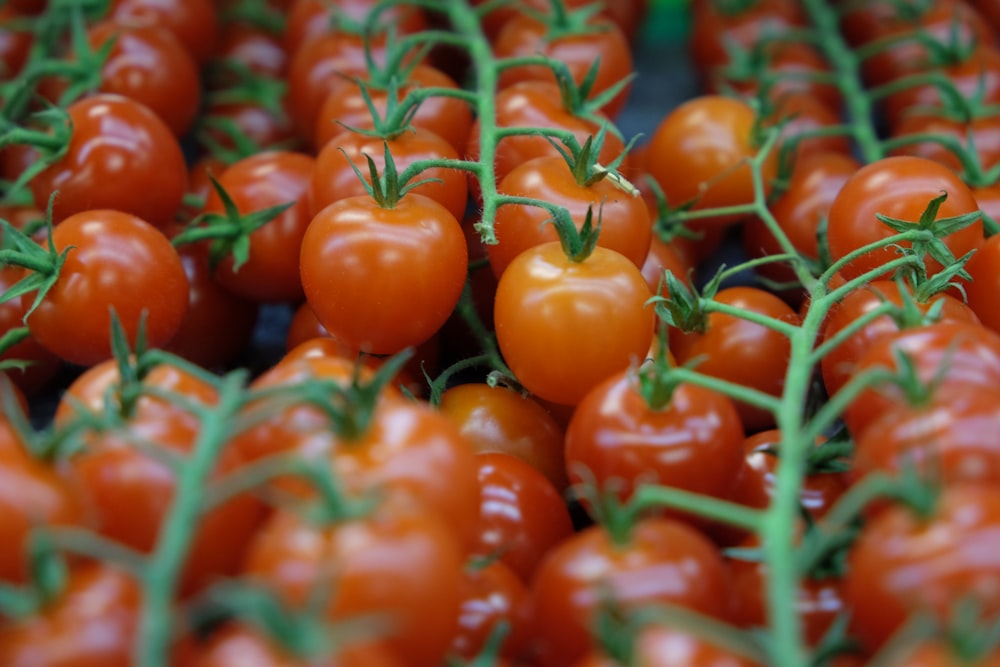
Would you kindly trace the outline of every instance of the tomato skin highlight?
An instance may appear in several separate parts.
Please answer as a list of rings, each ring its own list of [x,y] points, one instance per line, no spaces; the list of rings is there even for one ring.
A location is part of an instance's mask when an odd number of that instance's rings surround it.
[[[459,300],[467,272],[468,251],[460,223],[441,204],[415,193],[409,193],[390,209],[383,208],[369,196],[352,197],[336,202],[319,212],[308,226],[301,246],[300,263],[301,282],[307,299],[320,323],[339,341],[357,350],[378,354],[394,354],[409,346],[421,344],[435,334],[449,317]]]
[[[111,309],[115,312],[131,345],[135,345],[142,312],[146,312],[145,330],[148,347],[165,346],[181,325],[188,307],[189,287],[183,264],[177,252],[162,232],[134,215],[112,210],[91,210],[74,215],[56,226],[52,236],[55,247],[60,251],[70,247],[60,275],[38,307],[27,319],[27,325],[35,338],[42,346],[69,362],[89,366],[111,357]],[[31,292],[21,298],[26,309],[34,302],[35,294]]]
[[[655,310],[645,305],[651,294],[639,269],[620,253],[598,246],[585,261],[574,262],[567,258],[559,243],[546,243],[523,251],[508,267],[498,283],[494,312],[498,344],[505,359],[519,381],[531,392],[546,400],[567,405],[577,404],[590,389],[611,375],[643,359],[650,347],[655,323]]]

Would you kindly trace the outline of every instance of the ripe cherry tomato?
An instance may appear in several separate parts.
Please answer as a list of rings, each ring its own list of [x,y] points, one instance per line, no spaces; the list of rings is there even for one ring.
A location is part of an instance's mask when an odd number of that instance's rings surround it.
[[[179,255],[162,232],[133,215],[113,210],[90,210],[71,216],[55,227],[52,238],[58,252],[70,248],[58,278],[38,307],[27,319],[27,325],[38,343],[64,360],[81,365],[91,365],[111,357],[111,311],[115,311],[130,344],[135,345],[141,319],[144,312],[146,342],[151,347],[163,347],[180,327],[188,306],[188,282]],[[23,307],[28,308],[35,298],[34,291],[22,296]]]
[[[752,173],[748,160],[757,154],[755,131],[756,115],[747,102],[734,98],[707,95],[694,98],[673,109],[658,125],[651,139],[647,167],[649,173],[660,185],[669,204],[676,207],[693,201],[693,210],[749,204],[754,201]],[[777,173],[778,155],[773,151],[763,162],[762,171],[766,197],[769,191],[770,183]],[[696,226],[731,224],[744,216],[732,214],[698,219]]]
[[[457,629],[460,604],[460,575],[464,552],[453,530],[439,515],[423,506],[389,493],[364,516],[327,523],[308,521],[289,511],[277,511],[259,531],[247,555],[244,572],[252,579],[268,586],[287,604],[302,608],[322,590],[325,604],[320,608],[331,621],[347,621],[366,614],[386,621],[386,644],[406,659],[406,664],[415,667],[435,667],[441,663]]]
[[[942,489],[930,513],[922,517],[903,505],[889,507],[866,523],[848,555],[848,575],[844,583],[844,601],[851,610],[850,627],[853,635],[870,651],[876,650],[914,613],[929,612],[942,622],[951,617],[960,602],[975,603],[977,612],[987,619],[1000,613],[1000,529],[1000,490],[977,484],[962,484]]]
[[[467,273],[468,254],[461,225],[445,207],[433,200],[416,193],[409,193],[391,208],[384,208],[368,195],[352,197],[335,202],[318,213],[309,225],[302,242],[300,258],[301,283],[308,301],[321,324],[339,341],[361,351],[379,354],[394,354],[409,346],[423,343],[439,330],[458,303]]]
[[[287,70],[289,55],[281,43],[280,38],[269,31],[251,24],[240,22],[234,22],[223,25],[218,50],[214,58],[243,65],[252,73],[278,78],[283,76]]]
[[[140,103],[118,95],[100,94],[74,102],[66,110],[73,129],[66,153],[30,182],[37,208],[45,210],[53,193],[58,192],[53,211],[53,221],[57,223],[76,213],[105,208],[133,214],[161,228],[171,221],[180,208],[187,185],[187,168],[178,141],[166,124],[152,111]]]
[[[501,622],[507,623],[507,628],[500,653],[513,659],[524,653],[530,636],[529,595],[526,586],[515,572],[501,561],[493,561],[481,566],[475,563],[466,566],[461,574],[461,601],[457,631],[452,641],[451,653],[463,659],[471,660],[480,655],[490,636]]]
[[[1000,334],[1000,309],[995,308],[995,296],[1000,288],[1000,235],[994,235],[984,241],[965,267],[972,278],[971,282],[964,283],[968,304],[985,326]]]
[[[359,25],[363,23],[378,3],[374,0],[352,0],[348,2],[339,2],[334,8],[321,0],[291,0],[287,15],[287,22],[283,37],[283,43],[287,53],[292,54],[304,44],[316,37],[330,34],[334,19],[341,18],[354,22]],[[418,6],[405,4],[403,5],[380,5],[380,13],[378,19],[379,25],[392,25],[399,37],[425,30],[428,24],[425,15]]]
[[[531,586],[534,661],[542,667],[561,667],[572,664],[595,646],[591,632],[597,607],[604,594],[608,593],[625,610],[648,604],[675,604],[720,619],[726,618],[728,601],[725,566],[715,546],[696,530],[676,521],[660,518],[638,520],[623,543],[617,543],[604,527],[592,526],[561,542],[540,565]]]
[[[806,25],[807,19],[800,4],[791,0],[762,0],[740,5],[737,11],[722,7],[711,1],[698,1],[693,3],[692,26],[690,45],[693,61],[698,71],[706,74],[716,67],[723,65],[730,60],[730,44],[748,51],[768,36],[780,35],[795,27]]]
[[[315,160],[307,154],[289,151],[267,151],[240,160],[227,168],[217,179],[241,213],[245,215],[279,205],[294,202],[277,217],[258,228],[249,235],[249,247],[246,262],[236,269],[232,253],[219,262],[213,276],[225,288],[244,298],[258,302],[294,301],[302,297],[298,263],[299,250],[311,218],[310,201],[307,194],[315,166]],[[223,213],[225,208],[220,196],[213,188],[203,210],[209,213]]]
[[[403,667],[404,663],[391,650],[376,642],[369,642],[352,638],[330,654],[319,656],[310,654],[302,657],[294,656],[250,625],[230,625],[214,633],[206,645],[197,652],[190,667],[231,667],[235,665],[252,665],[256,667]]]
[[[938,210],[937,220],[978,211],[978,205],[971,191],[952,170],[931,160],[912,156],[897,156],[882,159],[864,166],[846,182],[831,205],[828,221],[828,240],[831,256],[835,261],[862,247],[893,235],[893,230],[876,218],[876,214],[916,224],[932,199],[946,193],[947,197]],[[882,248],[859,256],[841,269],[844,278],[851,279],[870,271],[876,271],[886,262],[898,256],[892,248]],[[983,237],[981,220],[948,235],[941,239],[957,258],[978,246]],[[941,264],[929,256],[926,260],[927,273],[932,275],[941,269]],[[908,247],[908,243],[902,241],[901,246]]]
[[[635,664],[644,667],[757,667],[757,663],[699,636],[665,624],[651,624],[640,628],[633,640],[632,648]],[[575,667],[624,667],[621,663],[604,654],[602,650],[594,650],[572,666]]]
[[[817,98],[805,95],[788,95],[776,101],[761,125],[766,128],[779,127],[779,137],[776,151],[787,155],[786,159],[793,163],[815,153],[828,152],[838,153],[845,156],[851,155],[851,143],[845,131],[832,131],[843,124],[840,115]]]
[[[525,583],[530,582],[539,564],[548,552],[572,534],[573,526],[568,510],[559,493],[538,471],[519,459],[501,452],[482,452],[477,455],[480,495],[478,539],[475,553],[486,558],[495,558],[507,565]]]
[[[497,339],[504,358],[519,381],[531,392],[546,400],[567,405],[577,404],[590,389],[611,375],[644,358],[652,340],[655,317],[654,310],[645,305],[651,294],[638,268],[622,254],[599,246],[583,262],[569,260],[560,243],[552,242],[529,248],[514,259],[501,276],[497,290],[494,313]]]
[[[598,244],[619,252],[641,268],[648,254],[652,232],[648,209],[641,198],[629,195],[607,177],[589,185],[579,182],[562,156],[547,156],[533,159],[514,168],[497,187],[501,194],[528,197],[557,204],[567,209],[578,229],[582,227],[590,210],[595,217],[600,216],[601,229]],[[528,248],[546,242],[558,241],[559,236],[553,224],[546,224],[552,217],[549,210],[536,206],[509,203],[498,209],[494,222],[498,242],[487,246],[490,265],[495,275],[499,277],[515,257]]]
[[[566,460],[571,482],[584,482],[587,470],[599,489],[612,489],[626,500],[637,487],[647,483],[664,485],[719,497],[726,495],[742,464],[743,428],[733,402],[725,395],[687,383],[681,383],[674,387],[667,404],[651,406],[641,392],[636,371],[623,371],[612,376],[589,392],[577,406],[566,433]]]
[[[204,64],[214,53],[217,46],[219,27],[218,11],[215,4],[209,0],[112,0],[109,18],[126,25],[155,25],[170,30],[180,42],[184,45],[199,64]]]
[[[563,452],[564,434],[559,425],[543,406],[533,399],[501,386],[492,387],[484,383],[468,383],[454,386],[440,396],[439,410],[458,426],[464,436],[477,452],[503,452],[522,459],[548,478],[555,488],[561,491],[567,486],[567,479]]]
[[[782,333],[735,315],[714,311],[708,315],[704,330],[687,333],[675,327],[669,330],[670,349],[679,364],[701,359],[696,367],[698,371],[754,388],[774,396],[781,396],[791,348],[790,340]],[[755,312],[792,325],[800,324],[799,316],[788,304],[763,289],[737,286],[720,290],[714,297],[715,301],[738,309]],[[741,421],[749,434],[773,426],[775,417],[762,409],[737,401],[736,405]]]
[[[925,140],[908,143],[891,151],[891,155],[912,155],[926,158],[944,165],[960,174],[966,173],[960,155],[965,154],[978,161],[981,168],[988,171],[1000,163],[1000,120],[991,116],[962,121],[925,114],[911,113],[903,118],[893,129],[892,136],[898,139],[920,135],[934,135],[941,140]],[[943,142],[949,138],[960,147],[957,152]]]

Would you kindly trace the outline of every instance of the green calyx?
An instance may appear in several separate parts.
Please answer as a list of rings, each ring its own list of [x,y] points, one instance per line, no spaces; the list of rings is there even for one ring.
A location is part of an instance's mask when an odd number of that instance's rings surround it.
[[[601,226],[601,213],[602,207],[598,209],[598,217],[595,225],[593,221],[593,206],[588,206],[583,225],[578,229],[567,211],[563,209],[552,210],[553,216],[550,221],[556,228],[562,248],[566,256],[571,262],[580,263],[586,260],[593,252],[597,245]]]
[[[393,209],[406,194],[415,188],[427,183],[440,182],[440,179],[430,178],[411,180],[404,175],[400,174],[391,153],[388,141],[383,141],[383,153],[384,167],[382,173],[379,173],[378,166],[370,155],[364,154],[368,168],[368,178],[366,179],[359,168],[353,162],[343,149],[339,149],[345,156],[352,169],[365,188],[369,195],[384,209]]]
[[[638,137],[634,137],[622,153],[617,156],[607,165],[600,164],[599,158],[607,133],[607,124],[603,124],[597,134],[588,136],[583,145],[579,145],[571,136],[569,141],[559,142],[547,136],[548,141],[564,159],[579,187],[588,187],[609,177],[619,188],[633,196],[638,195],[638,190],[618,173],[617,169]]]
[[[3,243],[0,252],[0,265],[9,266],[21,266],[30,272],[0,296],[0,304],[30,293],[35,292],[35,298],[23,317],[24,323],[42,302],[59,277],[67,256],[75,247],[71,246],[59,251],[54,244],[52,234],[51,216],[55,195],[50,200],[46,216],[47,226],[47,242],[44,248],[5,220],[0,220],[3,232]]]
[[[593,19],[599,15],[603,8],[603,3],[596,2],[574,9],[570,9],[563,0],[549,0],[549,6],[547,11],[539,11],[529,7],[525,7],[520,10],[545,27],[545,40],[550,42],[567,37],[575,37],[607,30],[607,26]]]

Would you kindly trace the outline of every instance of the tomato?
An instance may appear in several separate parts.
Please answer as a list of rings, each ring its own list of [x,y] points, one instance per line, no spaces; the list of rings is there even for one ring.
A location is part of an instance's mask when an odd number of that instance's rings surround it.
[[[14,621],[5,621],[0,628],[0,664],[10,667],[130,667],[139,630],[139,617],[143,591],[138,581],[124,571],[105,563],[93,562],[72,568],[64,589],[37,613]]]
[[[57,226],[52,235],[54,246],[60,252],[70,247],[58,278],[38,307],[27,319],[27,325],[38,343],[64,360],[81,365],[91,365],[110,357],[111,311],[115,311],[130,344],[134,346],[141,319],[144,312],[146,341],[151,348],[165,345],[179,328],[188,307],[188,282],[179,256],[167,238],[157,229],[135,216],[113,210],[92,210],[71,216]],[[27,309],[35,300],[35,292],[22,295],[22,306]]]
[[[350,165],[357,167],[367,183],[372,182],[366,156],[371,156],[381,175],[385,170],[385,144],[387,144],[398,173],[402,173],[411,164],[424,160],[458,159],[458,155],[449,143],[429,130],[418,129],[406,132],[387,140],[346,130],[337,134],[325,144],[317,157],[315,170],[310,187],[312,213],[315,217],[324,208],[330,204],[349,197],[367,195],[367,189]],[[428,197],[443,205],[458,221],[464,217],[468,196],[467,179],[465,173],[455,169],[433,167],[422,171],[417,179],[439,179],[435,181],[419,185],[410,192]]]
[[[904,304],[904,293],[913,302],[920,317],[925,317],[934,308],[938,321],[954,321],[978,324],[979,320],[975,313],[959,299],[947,293],[939,293],[921,302],[913,294],[913,290],[892,280],[876,280],[848,294],[829,311],[822,336],[824,340],[830,339],[864,315],[888,301],[902,308]],[[824,385],[829,394],[836,393],[855,371],[859,359],[877,340],[900,330],[900,324],[889,315],[882,315],[862,327],[826,354],[820,364]]]
[[[83,501],[78,492],[47,465],[34,459],[23,449],[24,445],[15,437],[12,447],[4,446],[0,451],[0,509],[4,520],[0,524],[0,538],[5,546],[0,559],[0,580],[19,584],[27,582],[30,574],[27,547],[32,530],[37,527],[87,528],[90,522]]]
[[[321,0],[291,0],[287,15],[287,22],[283,36],[283,43],[286,51],[291,54],[307,42],[330,33],[335,19],[343,19],[361,25],[375,7],[379,5],[378,24],[382,26],[392,25],[398,38],[427,29],[428,25],[426,17],[419,7],[411,5],[381,5],[374,0],[354,0],[338,2],[334,8]]]
[[[153,443],[183,460],[192,454],[199,432],[200,422],[178,408],[162,408],[154,414],[148,412],[132,417],[123,427],[82,434],[84,447],[65,463],[66,474],[80,489],[88,509],[94,514],[96,532],[142,553],[149,553],[156,547],[165,518],[171,507],[178,483],[177,472],[162,458],[135,443]],[[182,594],[191,594],[201,590],[217,577],[235,575],[241,561],[242,553],[257,530],[264,507],[248,493],[228,499],[202,514],[197,525],[191,527],[191,543],[185,559],[179,586]],[[223,448],[212,476],[216,480],[234,472],[244,461],[232,447]]]
[[[939,66],[929,71],[938,71],[947,78],[961,97],[968,100],[976,99],[983,104],[995,104],[1000,102],[1000,51],[990,43],[978,43],[969,55],[956,62]],[[906,116],[913,107],[943,107],[947,99],[939,86],[928,84],[908,86],[886,97],[881,104],[890,128],[896,127]]]
[[[497,128],[531,127],[549,130],[561,130],[571,132],[581,147],[589,137],[597,134],[601,126],[600,122],[610,123],[606,116],[598,111],[589,116],[578,115],[568,108],[557,84],[549,81],[532,80],[515,83],[498,91],[495,98],[494,122]],[[513,134],[499,138],[495,144],[493,165],[495,180],[500,183],[514,168],[536,157],[560,155],[558,150],[543,136]],[[597,158],[601,164],[609,164],[625,151],[625,145],[621,138],[612,131],[607,131]],[[480,124],[478,120],[473,123],[465,153],[467,159],[480,160]],[[478,179],[470,175],[470,188],[477,202],[482,202]],[[619,171],[628,171],[627,157]]]
[[[595,222],[599,215],[601,226],[598,244],[619,252],[638,267],[642,266],[648,254],[652,232],[648,211],[642,199],[628,194],[607,177],[592,184],[580,183],[563,157],[548,156],[533,159],[514,168],[498,185],[498,191],[505,195],[528,197],[560,205],[567,210],[579,230],[591,210]],[[495,275],[500,277],[514,258],[529,247],[560,240],[554,225],[546,223],[552,218],[550,211],[542,207],[518,204],[500,206],[493,222],[498,243],[486,246],[490,264]]]
[[[528,593],[526,586],[514,572],[501,561],[493,561],[483,565],[473,563],[466,566],[461,575],[461,603],[458,618],[458,629],[452,641],[452,654],[470,661],[481,653],[492,632],[496,631],[499,623],[504,622],[507,626],[500,654],[514,659],[524,652],[530,632],[529,622]]]
[[[289,150],[299,148],[301,143],[289,115],[289,99],[287,95],[281,98],[278,108],[273,109],[254,101],[238,102],[221,102],[211,101],[203,108],[196,138],[209,152],[219,148],[234,151],[236,155],[251,157],[254,152],[270,150]]]
[[[253,665],[257,667],[401,667],[404,663],[392,652],[378,643],[352,638],[330,652],[317,655],[295,656],[251,626],[245,625],[229,625],[213,634],[206,646],[198,651],[190,667],[230,667],[234,665]]]
[[[860,478],[869,472],[880,471],[899,473],[907,466],[911,466],[932,479],[949,484],[968,481],[990,483],[1000,478],[1000,468],[996,465],[1000,458],[996,453],[1000,445],[1000,417],[996,410],[998,391],[992,387],[958,385],[939,391],[933,391],[929,398],[912,405],[906,403],[894,406],[864,427],[855,437],[855,453],[851,475]]]
[[[665,624],[649,624],[639,629],[632,641],[633,662],[628,664],[644,667],[754,667],[758,664],[742,656],[699,636]],[[575,667],[626,667],[619,662],[606,655],[601,650],[594,650],[572,666]]]
[[[158,115],[176,136],[181,137],[191,128],[201,102],[201,85],[197,63],[180,42],[165,28],[152,25],[133,25],[104,21],[89,27],[88,40],[95,51],[114,39],[114,45],[103,65],[100,91],[128,97],[147,106]]]
[[[302,242],[300,258],[301,281],[306,297],[318,320],[337,340],[358,350],[378,354],[392,354],[427,340],[441,328],[458,302],[467,272],[467,248],[460,224],[448,210],[434,200],[415,193],[409,193],[391,208],[384,208],[368,195],[342,199],[321,210],[309,225]]]
[[[851,155],[852,147],[846,131],[832,132],[833,128],[842,126],[841,116],[817,98],[805,95],[788,95],[776,101],[763,123],[763,128],[780,127],[776,152],[787,153],[787,159],[794,164],[799,160],[816,153],[832,152],[847,156]]]
[[[973,280],[963,284],[967,297],[967,303],[986,327],[1000,333],[1000,310],[994,307],[995,303],[994,297],[1000,287],[1000,236],[994,235],[984,241],[965,267]]]
[[[557,489],[534,468],[514,456],[501,452],[482,452],[477,454],[478,478],[480,489],[478,536],[475,553],[486,558],[495,558],[506,565],[524,582],[530,582],[539,564],[548,552],[570,536],[573,530],[570,514]]]
[[[1000,335],[980,326],[963,322],[948,321],[924,326],[910,328],[874,341],[860,358],[855,368],[856,374],[879,366],[892,370],[898,369],[894,356],[900,353],[907,354],[913,364],[916,376],[923,383],[935,382],[935,390],[947,392],[957,385],[991,387],[1000,382]],[[895,405],[907,402],[906,394],[897,384],[885,383],[863,390],[848,406],[843,416],[851,434],[858,434],[878,416],[887,412]]]
[[[187,312],[179,328],[164,349],[206,368],[222,368],[234,363],[247,348],[252,338],[260,309],[257,303],[243,298],[226,289],[214,279],[204,247],[187,245],[178,249],[189,284],[189,304]]]
[[[611,375],[644,358],[652,340],[655,318],[653,309],[644,305],[651,294],[638,268],[622,254],[597,246],[589,257],[579,263],[569,259],[560,244],[553,241],[523,251],[505,270],[498,283],[494,311],[499,348],[518,381],[529,391],[546,400],[569,405],[577,404],[590,389]]]
[[[945,193],[947,197],[938,210],[937,220],[978,211],[978,205],[971,191],[951,169],[930,160],[912,156],[896,156],[882,159],[864,166],[845,183],[830,207],[827,232],[830,252],[834,262],[862,247],[893,235],[893,230],[874,216],[880,214],[915,225],[931,200]],[[843,267],[841,272],[847,280],[875,270],[899,254],[891,248],[880,248],[858,257]],[[957,258],[978,246],[983,237],[981,220],[947,235],[942,240]],[[926,260],[927,274],[932,275],[941,270],[941,264],[929,256]],[[899,242],[902,247],[910,247],[909,242]]]
[[[711,69],[725,64],[730,58],[729,45],[740,47],[745,51],[750,50],[767,36],[781,35],[793,28],[806,25],[807,19],[800,4],[791,0],[760,0],[739,5],[738,12],[722,7],[711,1],[693,2],[692,27],[690,39],[691,56],[698,72],[708,73]]]
[[[520,14],[510,19],[502,28],[493,43],[495,57],[502,58],[543,55],[565,64],[577,85],[597,62],[597,72],[590,93],[590,98],[606,91],[633,72],[633,64],[630,46],[620,28],[608,19],[597,16],[588,19],[582,28],[574,33],[554,31],[546,23],[526,14]],[[504,88],[520,81],[532,80],[555,81],[555,76],[550,68],[543,65],[523,65],[502,69],[499,78],[499,87]],[[631,88],[630,83],[600,109],[613,119],[624,106]],[[545,18],[559,25],[549,11]]]
[[[845,612],[841,580],[837,577],[818,578],[807,576],[800,580],[795,605],[802,627],[803,637],[810,646],[817,646],[840,614]],[[732,590],[732,618],[735,624],[744,628],[764,628],[768,626],[767,596],[766,589],[769,569],[766,563],[734,559],[729,561]],[[739,547],[751,549],[760,547],[759,539],[752,537],[744,541]]]
[[[319,609],[332,621],[347,621],[366,614],[385,622],[385,644],[407,658],[405,664],[415,667],[435,667],[440,664],[457,629],[460,604],[460,573],[464,553],[453,530],[439,515],[396,495],[386,494],[366,515],[325,524],[309,521],[289,511],[277,511],[257,535],[247,555],[243,572],[255,581],[270,587],[287,604],[302,608],[321,591],[323,604]]]
[[[674,604],[720,619],[727,615],[727,575],[724,564],[714,545],[693,528],[671,519],[647,518],[637,522],[623,542],[617,543],[604,527],[592,526],[563,541],[549,553],[537,571],[531,587],[534,664],[550,667],[572,664],[595,646],[591,634],[596,610],[602,598],[608,593],[624,611],[649,604]]]
[[[18,75],[27,60],[34,39],[31,30],[16,29],[14,25],[10,25],[11,19],[17,18],[18,13],[11,3],[6,3],[0,10],[0,74],[6,79],[12,78]]]
[[[775,221],[797,252],[807,259],[818,261],[820,252],[818,234],[821,222],[825,220],[832,202],[843,185],[861,166],[855,158],[838,153],[820,152],[802,157],[796,161],[785,190],[769,207]],[[760,257],[784,253],[777,239],[760,217],[753,216],[743,224],[743,245],[749,257]],[[784,263],[773,263],[756,268],[759,273],[770,279],[784,282],[796,280],[796,274]]]
[[[45,210],[53,193],[58,192],[53,209],[53,221],[58,223],[71,215],[85,211],[106,208],[132,214],[161,227],[172,221],[181,204],[187,185],[187,168],[177,139],[161,119],[151,110],[138,102],[117,95],[101,94],[74,102],[66,109],[73,131],[66,153],[30,182],[37,208]]]
[[[267,77],[280,78],[286,73],[290,56],[282,44],[280,38],[267,30],[247,23],[231,22],[223,25],[218,50],[214,58],[229,63],[239,63],[252,73]]]
[[[373,129],[372,113],[361,92],[359,81],[365,83],[366,90],[379,118],[385,118],[390,92],[372,85],[362,77],[356,80],[346,78],[332,87],[319,110],[315,134],[317,146],[321,148],[346,128]],[[409,121],[412,126],[433,132],[449,143],[457,153],[464,150],[469,138],[472,124],[472,113],[467,102],[456,97],[436,95],[424,98]],[[459,85],[444,72],[428,65],[418,64],[407,75],[405,80],[397,81],[399,102],[414,91],[430,87],[457,90]]]
[[[790,340],[782,333],[733,314],[718,312],[708,314],[703,330],[688,332],[672,327],[669,332],[669,347],[680,365],[701,359],[696,367],[699,372],[747,386],[777,397],[783,390],[791,347]],[[797,313],[781,299],[762,289],[738,286],[720,290],[713,299],[720,304],[770,317],[791,325],[798,325],[800,321]],[[736,405],[741,421],[749,434],[773,426],[775,417],[763,409],[737,401]]]
[[[913,113],[904,117],[894,128],[892,133],[894,138],[901,139],[916,135],[937,135],[941,140],[927,140],[910,143],[892,150],[891,155],[914,155],[929,159],[944,165],[961,174],[965,172],[959,154],[942,142],[949,138],[960,147],[959,151],[977,160],[982,169],[988,171],[1000,163],[1000,119],[990,116],[975,118],[966,122]]]
[[[267,151],[240,160],[227,168],[217,179],[241,213],[245,215],[271,207],[294,202],[285,211],[250,234],[247,261],[236,270],[234,257],[230,254],[220,261],[213,276],[225,288],[247,299],[259,302],[278,302],[300,299],[302,292],[298,270],[298,252],[311,218],[308,188],[314,172],[315,160],[304,153],[288,151]],[[223,213],[225,208],[221,198],[213,188],[204,207],[206,213]]]
[[[215,3],[210,0],[112,0],[108,17],[122,24],[133,25],[153,25],[168,29],[184,46],[199,64],[204,64],[213,54],[217,46],[219,26],[219,18]]]
[[[439,410],[457,425],[468,442],[479,452],[503,452],[520,458],[544,475],[558,491],[565,489],[567,482],[563,451],[564,433],[550,414],[537,401],[502,386],[492,387],[484,383],[469,383],[452,386],[440,396]]]
[[[670,271],[677,279],[683,282],[689,282],[691,266],[680,255],[675,245],[664,241],[659,235],[654,233],[652,237],[649,251],[641,269],[647,285],[652,293],[662,295],[666,271]]]
[[[647,483],[658,484],[719,497],[726,495],[742,464],[743,428],[733,402],[722,394],[687,383],[681,383],[674,387],[665,406],[650,405],[640,389],[637,371],[625,371],[613,375],[589,392],[577,406],[566,433],[566,459],[571,482],[578,484],[592,478],[598,489],[614,489],[624,501],[640,486]]]
[[[650,141],[647,169],[660,186],[669,204],[674,207],[693,202],[693,210],[749,204],[754,201],[752,172],[748,163],[757,153],[755,132],[756,114],[747,102],[734,98],[706,95],[686,101],[669,112],[657,126]],[[766,196],[778,167],[777,153],[773,152],[762,162],[762,173]],[[693,227],[730,224],[745,216],[730,214],[698,219]]]
[[[877,650],[913,613],[928,612],[941,621],[951,617],[960,603],[973,603],[983,618],[995,617],[1000,610],[1000,546],[997,542],[1000,531],[1000,490],[976,484],[962,484],[942,489],[929,515],[920,516],[903,505],[889,507],[866,523],[848,555],[848,572],[843,589],[845,605],[851,609],[850,626],[853,635],[869,650]]]

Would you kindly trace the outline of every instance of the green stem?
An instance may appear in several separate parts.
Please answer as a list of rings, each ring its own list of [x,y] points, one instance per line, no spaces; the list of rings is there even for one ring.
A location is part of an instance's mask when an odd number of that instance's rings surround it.
[[[812,364],[817,363],[829,353],[876,319],[894,310],[896,306],[892,303],[887,301],[866,312],[837,332],[831,337],[824,340],[814,351],[811,356]]]
[[[629,503],[629,510],[634,522],[634,518],[648,511],[666,507],[677,510],[689,512],[708,519],[755,532],[760,529],[764,515],[760,510],[717,498],[676,488],[647,484],[643,484],[636,489]]]
[[[717,312],[747,321],[770,329],[790,338],[799,327],[795,324],[743,308],[709,299],[703,302],[703,308],[706,313]]]
[[[773,413],[777,410],[780,404],[779,398],[761,391],[730,381],[714,377],[683,367],[677,367],[670,370],[671,375],[679,382],[685,382],[715,391],[726,395],[733,399]]]

